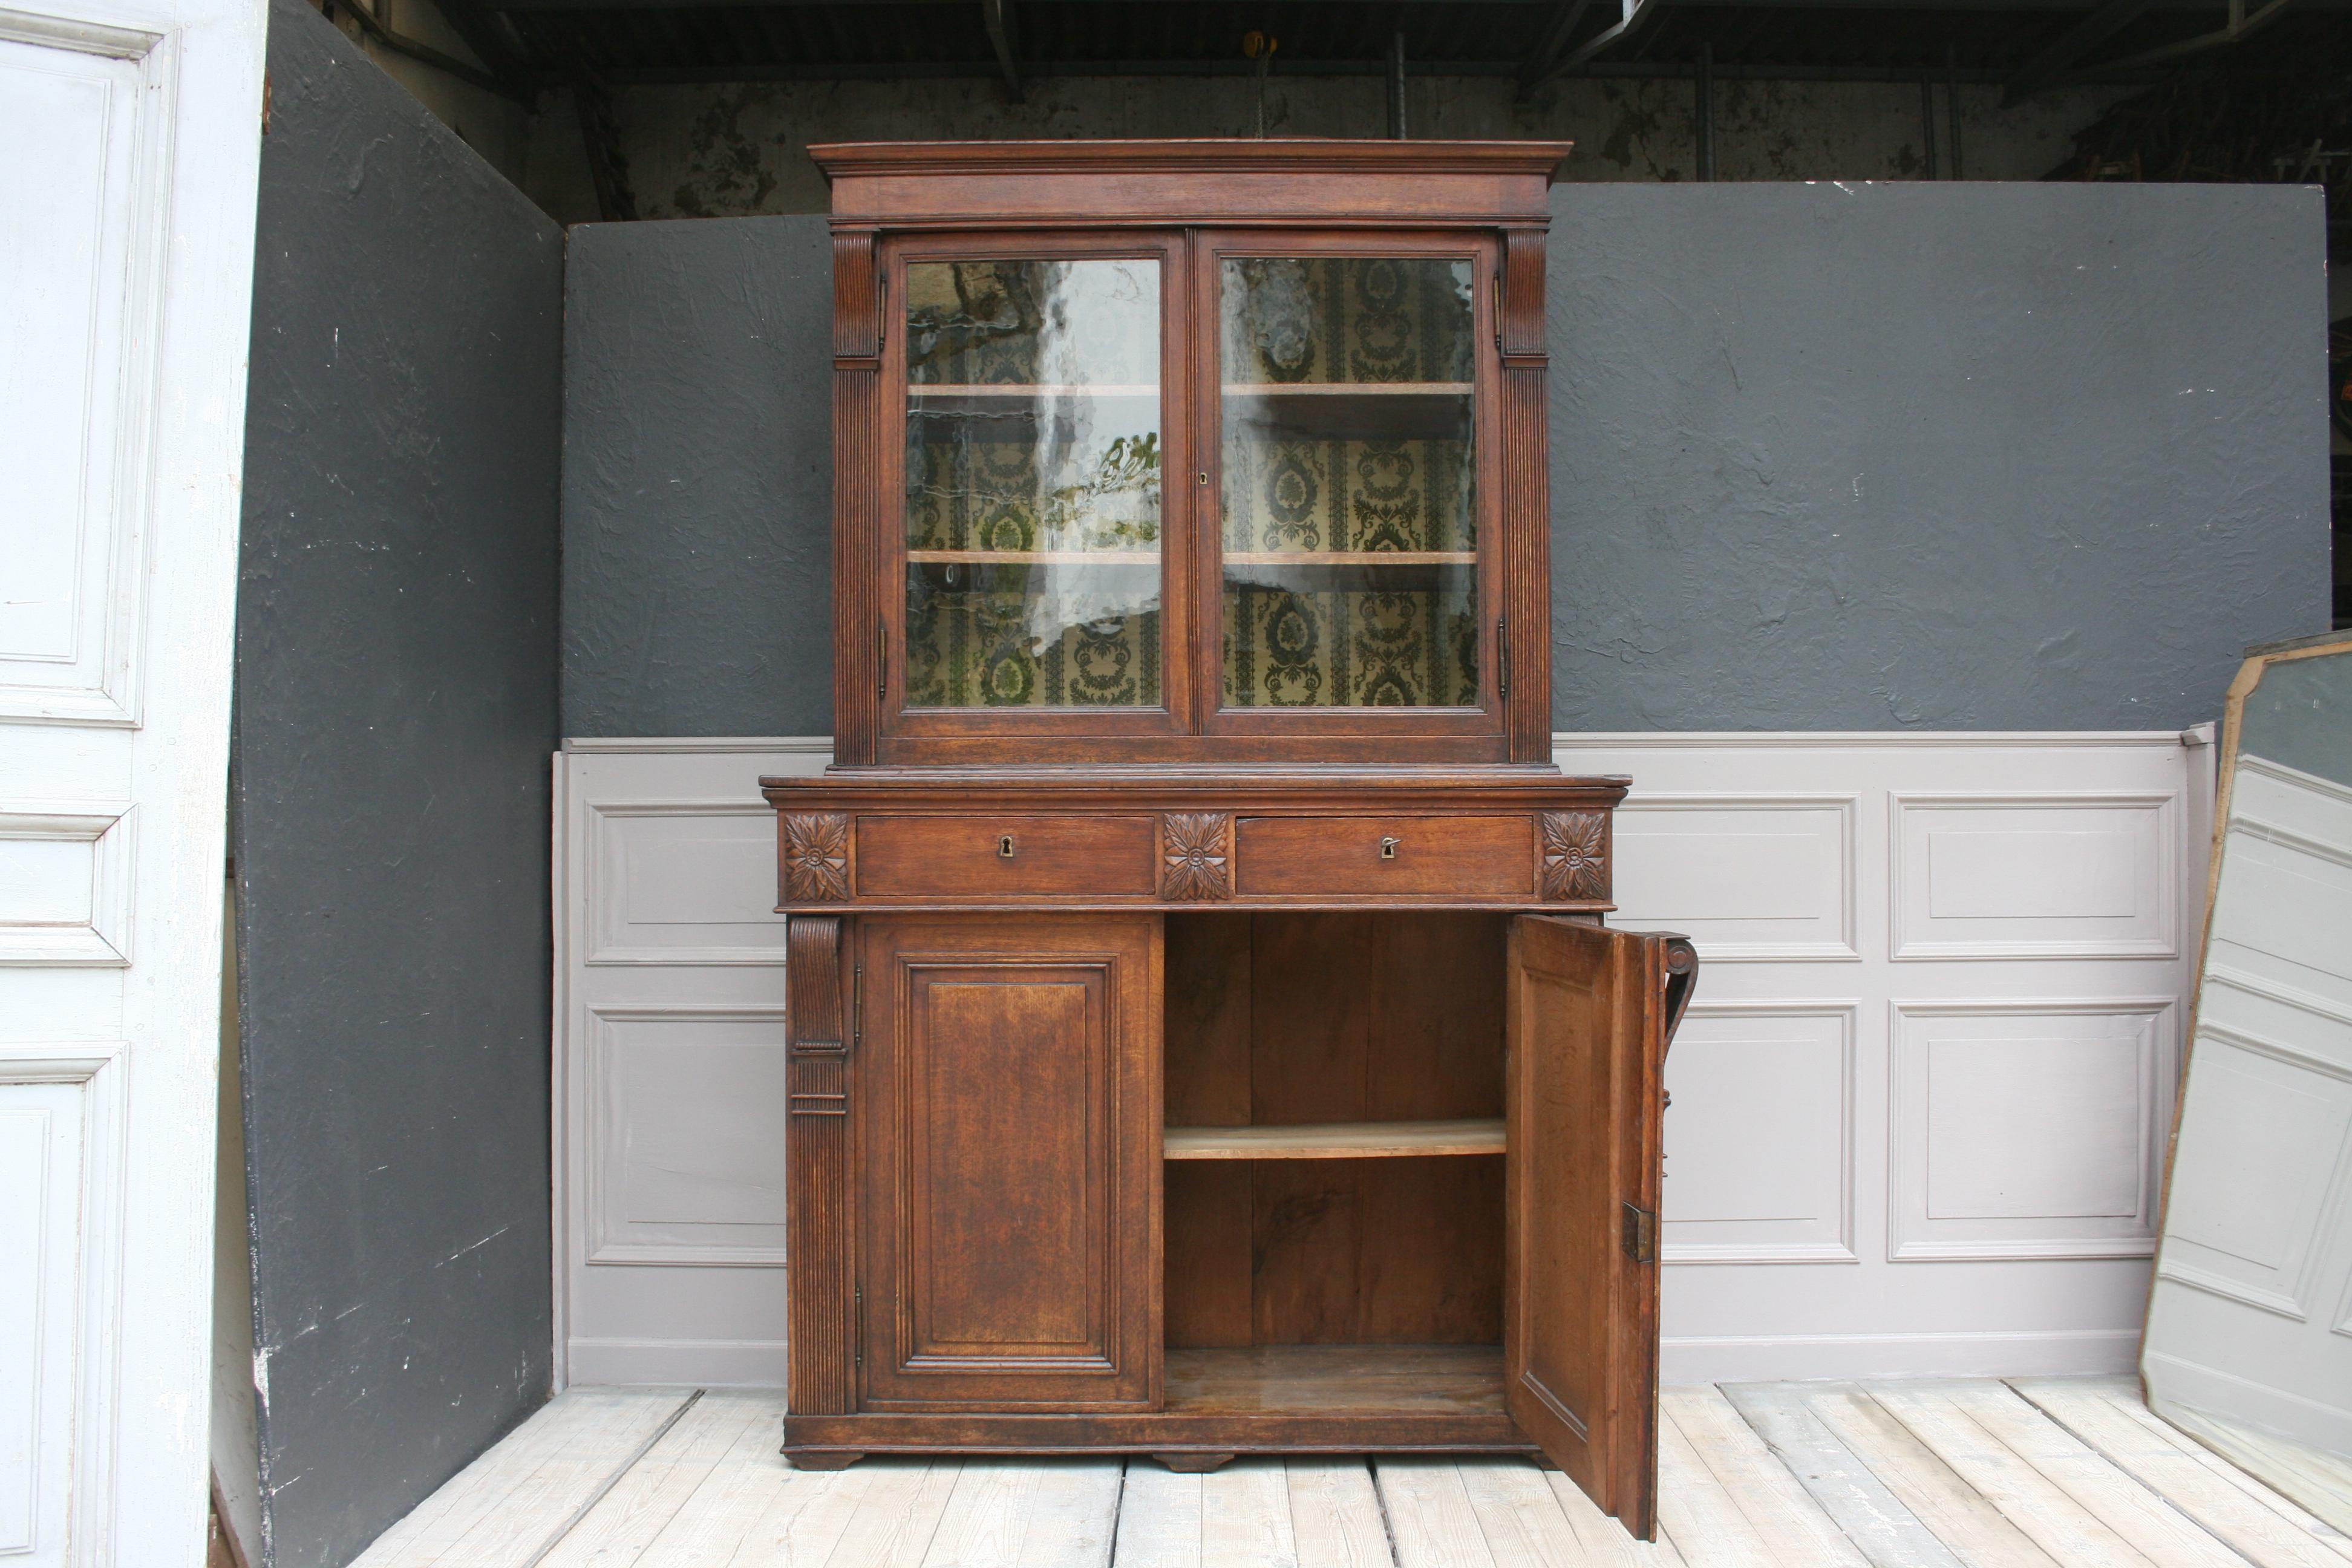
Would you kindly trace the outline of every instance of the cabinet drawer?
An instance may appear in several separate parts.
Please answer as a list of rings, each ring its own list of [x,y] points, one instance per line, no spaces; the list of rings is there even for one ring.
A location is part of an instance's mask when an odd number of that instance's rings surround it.
[[[1534,885],[1534,828],[1528,816],[1476,816],[1244,817],[1236,824],[1236,890],[1241,896],[1395,894],[1472,898],[1531,897]]]
[[[856,873],[859,897],[986,898],[1018,895],[1150,897],[1155,889],[1156,818],[1149,816],[978,816],[967,817],[868,815],[858,817]],[[1003,853],[1009,837],[1012,854]]]

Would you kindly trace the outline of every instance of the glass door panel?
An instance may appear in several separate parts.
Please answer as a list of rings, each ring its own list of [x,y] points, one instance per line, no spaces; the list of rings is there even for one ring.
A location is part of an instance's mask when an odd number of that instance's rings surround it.
[[[1225,256],[1218,264],[1223,707],[1228,710],[1475,708],[1482,701],[1475,420],[1476,307],[1471,258],[1425,256]]]
[[[1161,262],[1152,258],[910,259],[905,268],[906,414],[904,484],[906,708],[910,710],[1157,709],[1163,706]]]

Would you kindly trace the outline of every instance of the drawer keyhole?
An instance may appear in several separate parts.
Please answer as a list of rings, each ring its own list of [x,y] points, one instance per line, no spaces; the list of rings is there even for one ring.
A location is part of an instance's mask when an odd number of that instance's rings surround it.
[[[1000,858],[1010,859],[1015,857],[1015,838],[1013,834],[1000,836],[997,845],[997,852]]]
[[[1380,841],[1380,858],[1385,860],[1394,860],[1402,840],[1392,837],[1383,837]]]

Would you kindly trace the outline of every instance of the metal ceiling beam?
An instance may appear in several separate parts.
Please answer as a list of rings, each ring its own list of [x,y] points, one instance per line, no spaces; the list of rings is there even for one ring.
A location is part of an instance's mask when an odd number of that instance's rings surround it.
[[[1522,62],[1517,75],[1522,92],[1529,89],[1548,75],[1591,5],[1591,0],[1556,0],[1554,12]]]
[[[772,65],[609,68],[602,73],[614,86],[775,81],[889,80],[968,80],[992,78],[991,62],[974,60],[915,63],[796,63]],[[1715,80],[1850,82],[1913,84],[1926,79],[1997,86],[2004,72],[1964,69],[1949,73],[1944,66],[1887,67],[1737,66],[1717,61],[1712,68]],[[1181,77],[1221,78],[1255,75],[1255,66],[1247,60],[1112,60],[1042,62],[1033,59],[1024,63],[1025,78]],[[1689,80],[1698,68],[1690,63],[1601,60],[1586,63],[1580,73],[1597,79]],[[1385,60],[1284,62],[1284,73],[1293,77],[1379,78],[1387,70]],[[1468,61],[1429,66],[1424,76],[1512,79],[1519,68],[1517,61]]]
[[[1023,100],[1024,91],[1020,71],[1016,62],[1013,16],[1011,13],[1011,0],[982,0],[983,23],[1009,97],[1016,104]]]
[[[2115,34],[2144,16],[2153,6],[2154,0],[2106,0],[2049,45],[2027,60],[2005,84],[2003,107],[2015,104],[2054,80]]]
[[[2297,0],[2270,0],[2250,16],[2245,9],[2245,0],[2228,0],[2227,22],[2222,29],[2155,48],[2094,68],[2140,68],[2158,65],[2218,47],[2236,44],[2273,22],[2295,4]]]
[[[1583,66],[1601,54],[1625,42],[1653,21],[1664,4],[1664,0],[1622,0],[1621,20],[1546,65],[1531,78],[1523,72],[1519,79],[1519,91],[1523,96],[1566,71]]]

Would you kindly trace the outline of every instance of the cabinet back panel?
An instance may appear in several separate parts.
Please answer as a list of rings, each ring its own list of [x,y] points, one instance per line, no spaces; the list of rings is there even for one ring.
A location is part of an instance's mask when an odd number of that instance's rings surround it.
[[[1505,917],[1478,912],[1170,914],[1167,918],[1167,1108],[1171,1125],[1265,1125],[1501,1116]],[[1181,1346],[1316,1343],[1494,1343],[1501,1337],[1503,1160],[1477,1157],[1175,1163],[1166,1168],[1167,1342]]]

